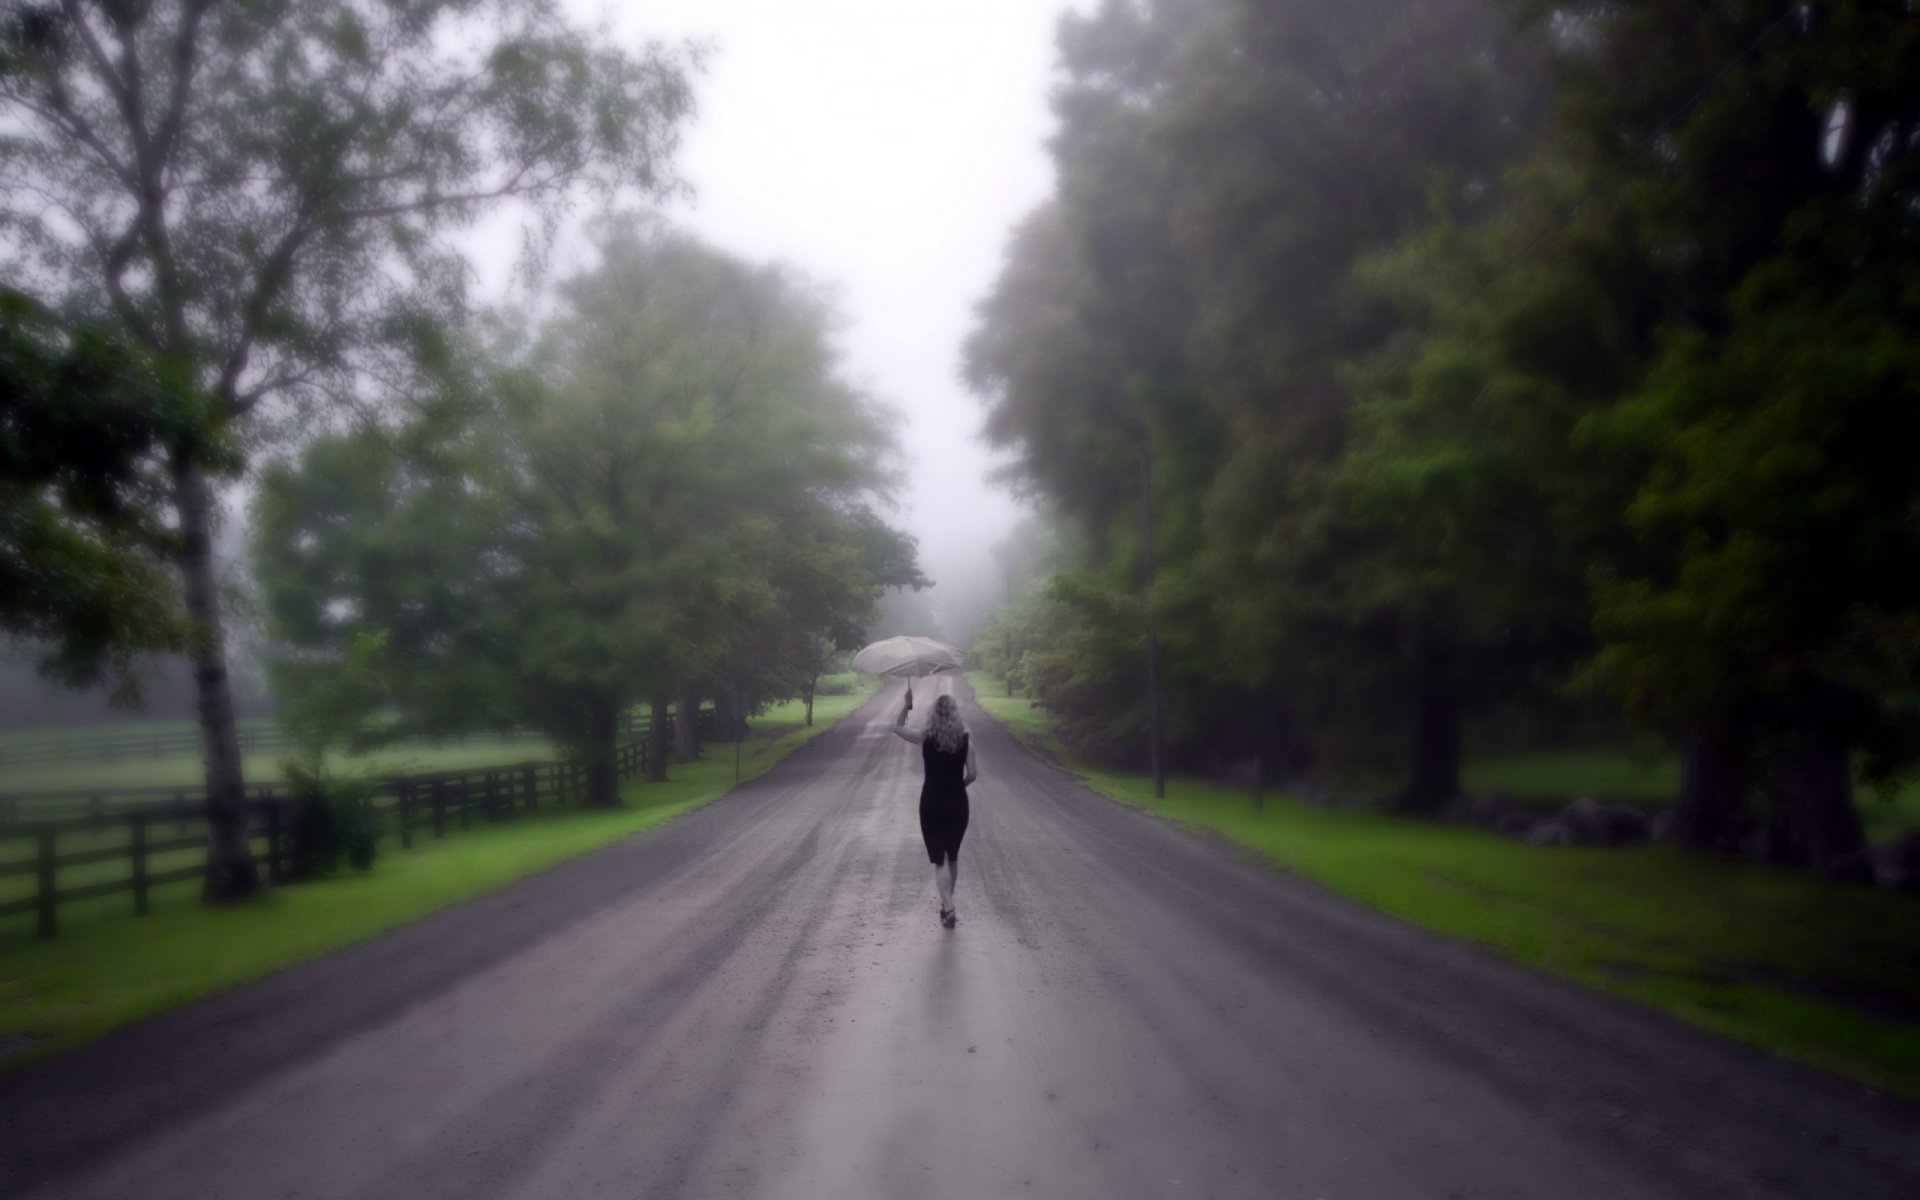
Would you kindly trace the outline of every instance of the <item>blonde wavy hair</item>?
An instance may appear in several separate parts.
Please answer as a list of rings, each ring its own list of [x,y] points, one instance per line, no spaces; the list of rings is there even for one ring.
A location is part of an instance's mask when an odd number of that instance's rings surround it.
[[[958,705],[951,695],[943,694],[936,698],[928,724],[926,736],[941,751],[949,753],[957,752],[960,747],[961,741],[968,731],[960,716]]]

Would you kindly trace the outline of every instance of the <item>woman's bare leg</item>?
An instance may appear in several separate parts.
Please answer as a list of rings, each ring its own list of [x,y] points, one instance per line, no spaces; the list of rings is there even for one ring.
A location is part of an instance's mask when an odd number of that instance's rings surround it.
[[[954,877],[948,866],[944,864],[936,864],[933,868],[937,888],[940,898],[941,909],[943,913],[951,909],[953,905]]]

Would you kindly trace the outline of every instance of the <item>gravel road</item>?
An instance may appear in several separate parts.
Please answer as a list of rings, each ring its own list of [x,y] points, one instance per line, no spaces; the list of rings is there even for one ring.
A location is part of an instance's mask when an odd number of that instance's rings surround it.
[[[273,1197],[546,1200],[565,1197],[1249,1197],[1315,1200],[1830,1198],[1920,1197],[1920,1108],[1793,1067],[1396,923],[1087,791],[966,705],[982,768],[961,868],[958,929],[944,931],[917,829],[918,750],[886,734],[896,686],[759,780],[694,813],[491,895],[0,1079],[0,1195],[147,1200]]]

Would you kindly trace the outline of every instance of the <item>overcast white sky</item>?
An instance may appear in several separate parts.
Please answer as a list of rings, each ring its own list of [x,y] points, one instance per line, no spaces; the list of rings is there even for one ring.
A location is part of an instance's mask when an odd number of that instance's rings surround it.
[[[971,325],[973,305],[997,274],[1008,228],[1049,194],[1053,173],[1042,143],[1052,129],[1048,103],[1054,22],[1071,5],[1061,0],[648,0],[611,11],[621,41],[705,39],[715,48],[698,86],[699,115],[686,134],[679,164],[698,195],[673,214],[708,240],[751,259],[780,259],[841,288],[850,370],[905,415],[900,437],[911,468],[899,521],[920,538],[923,566],[938,581],[992,568],[986,551],[1018,515],[1013,500],[981,479],[993,462],[977,438],[982,409],[958,381],[959,347]],[[610,10],[596,0],[568,0],[581,21],[596,22]]]

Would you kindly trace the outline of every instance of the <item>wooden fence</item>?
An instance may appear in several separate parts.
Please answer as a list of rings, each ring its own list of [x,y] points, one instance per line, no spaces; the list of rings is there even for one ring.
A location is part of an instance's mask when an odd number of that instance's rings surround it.
[[[0,805],[31,800],[43,806],[67,805],[64,813],[52,812],[0,825],[0,881],[33,876],[32,895],[0,902],[0,919],[33,912],[42,938],[56,935],[59,905],[130,891],[135,915],[148,913],[150,889],[203,875],[205,860],[155,869],[155,859],[206,846],[204,792],[189,789],[148,788],[0,797]],[[383,826],[397,833],[402,849],[410,848],[418,831],[443,838],[452,824],[466,830],[477,816],[498,821],[520,810],[577,799],[585,793],[587,769],[581,763],[563,760],[492,766],[467,770],[396,776],[376,785],[373,802]],[[284,882],[290,865],[289,833],[293,800],[275,785],[249,787],[246,808],[249,837],[271,883]],[[617,777],[624,782],[647,771],[649,752],[643,722],[639,738],[617,748]],[[127,875],[61,888],[62,872],[122,860],[128,863]],[[697,718],[703,736],[712,730],[713,712],[704,709]]]

